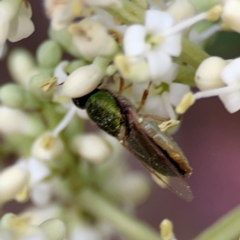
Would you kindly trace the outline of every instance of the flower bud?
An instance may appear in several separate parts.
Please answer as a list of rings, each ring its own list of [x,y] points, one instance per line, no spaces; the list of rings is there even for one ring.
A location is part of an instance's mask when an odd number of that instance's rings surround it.
[[[120,72],[123,77],[128,80],[134,82],[139,83],[149,81],[150,77],[149,67],[148,66],[147,62],[143,59],[132,57],[127,57],[123,55],[117,55],[114,60],[114,62],[116,66]]]
[[[30,93],[28,91],[24,89],[20,86],[16,84],[6,84],[0,88],[0,99],[3,104],[7,107],[12,108],[17,108],[22,109],[33,110],[37,108],[39,108],[40,102]]]
[[[28,183],[29,179],[29,175],[28,171],[16,166],[11,166],[13,167],[9,167],[2,171],[0,175],[0,202],[5,202],[10,200],[14,198]]]
[[[36,75],[37,69],[34,60],[33,55],[32,57],[31,53],[24,49],[16,49],[11,52],[9,57],[8,60],[8,65],[9,71],[11,75],[14,80],[22,85],[22,86],[27,87],[28,83],[28,81],[35,73]]]
[[[48,240],[60,240],[64,239],[64,238],[66,234],[66,228],[64,224],[61,220],[54,218],[44,221],[39,227],[43,230],[43,231],[46,235],[48,238]]]
[[[30,119],[28,115],[23,112],[18,110],[14,110],[3,106],[0,106],[0,131],[1,133],[6,135],[11,134],[24,134],[27,132],[29,132],[29,123]]]
[[[143,203],[150,194],[151,192],[151,186],[148,178],[144,175],[140,173],[131,173],[127,175],[121,180],[121,186],[119,190],[121,192],[121,196],[124,200],[124,201],[133,203],[135,205],[139,205]]]
[[[72,43],[72,36],[68,31],[66,27],[60,30],[55,30],[51,28],[49,31],[50,38],[55,41],[68,53],[77,58],[81,58],[81,56],[76,48]]]
[[[204,60],[198,68],[196,72],[195,78],[195,82],[198,88],[203,91],[206,90],[213,89],[221,87],[225,85],[223,81],[221,79],[221,73],[223,69],[227,64],[227,62],[226,61],[219,57],[211,57],[209,58]]]
[[[47,91],[44,90],[43,86],[51,79],[51,75],[46,73],[40,73],[36,75],[35,75],[30,79],[28,87],[29,87],[29,91],[34,94],[37,98],[44,101],[51,100],[51,98],[53,94],[53,88],[51,88]]]
[[[2,103],[6,106],[10,108],[23,108],[25,103],[25,91],[23,88],[16,84],[4,84],[0,89],[0,99]]]
[[[230,0],[226,1],[223,7],[223,11],[221,17],[225,24],[227,24],[230,28],[239,33],[240,33],[240,1],[238,0]]]
[[[81,55],[88,59],[92,59],[98,56],[110,56],[114,54],[117,50],[118,48],[117,44],[113,38],[108,34],[107,30],[103,25],[98,22],[91,19],[84,19],[78,23],[72,24],[69,29],[69,30],[73,37],[73,42],[76,48],[77,48]]]
[[[32,152],[32,156],[38,159],[39,160],[45,161],[49,161],[54,160],[61,155],[63,150],[64,150],[64,145],[61,139],[52,137],[51,134],[47,133],[46,133],[37,138],[33,144],[31,152]]]
[[[101,82],[101,81],[104,76],[104,72],[99,69],[97,65],[93,63],[93,64],[81,67],[71,73],[63,85],[63,91],[65,94],[71,98],[75,98],[83,96],[94,90]]]
[[[86,3],[90,5],[91,6],[105,7],[114,8],[121,8],[122,6],[122,1],[120,0],[96,0],[98,1],[94,0],[86,0]]]
[[[87,65],[86,61],[82,60],[72,60],[74,61],[70,62],[68,66],[66,67],[66,71],[67,73],[71,73],[77,69],[83,66]]]
[[[49,68],[53,68],[61,61],[62,55],[62,51],[58,43],[52,40],[49,40],[45,41],[38,47],[37,52],[37,60],[40,66],[40,67]]]
[[[171,221],[167,219],[165,219],[161,222],[160,227],[161,239],[164,240],[174,240],[175,238],[173,231],[173,225]]]
[[[176,24],[177,23],[178,23],[193,16],[194,16],[195,12],[194,6],[187,0],[176,0],[167,8],[167,12],[173,16]],[[178,10],[181,9],[181,11]]]
[[[93,163],[101,163],[105,161],[111,156],[112,150],[111,146],[108,142],[98,135],[94,134],[86,134],[84,135],[78,136],[74,138],[72,145],[74,150],[82,157],[87,160],[88,160]]]
[[[43,182],[45,183],[36,184],[31,190],[30,194],[31,200],[34,205],[38,207],[42,207],[47,206],[50,202],[52,195],[52,188],[51,184],[47,183]]]

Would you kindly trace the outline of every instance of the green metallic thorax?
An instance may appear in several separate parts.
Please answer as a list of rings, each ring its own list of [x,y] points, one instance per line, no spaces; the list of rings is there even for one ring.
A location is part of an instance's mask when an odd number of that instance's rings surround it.
[[[120,108],[116,99],[109,91],[101,90],[97,92],[90,96],[86,104],[86,109],[89,116],[98,126],[109,134],[115,137],[119,135],[121,127],[125,120],[123,114],[122,116]]]

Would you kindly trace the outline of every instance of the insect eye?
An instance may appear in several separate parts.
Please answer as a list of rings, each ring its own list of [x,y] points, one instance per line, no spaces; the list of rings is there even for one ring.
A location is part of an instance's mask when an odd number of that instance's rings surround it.
[[[99,91],[100,90],[96,89],[86,95],[78,98],[73,98],[72,100],[73,102],[78,108],[85,109],[86,104],[89,98],[95,93]]]

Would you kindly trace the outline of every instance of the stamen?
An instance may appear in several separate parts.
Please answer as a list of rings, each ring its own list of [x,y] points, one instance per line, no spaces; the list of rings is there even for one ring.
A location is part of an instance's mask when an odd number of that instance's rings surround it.
[[[221,30],[223,28],[219,25],[218,24],[214,25],[201,34],[199,36],[198,42],[199,42],[203,41],[207,39],[211,36],[215,34],[217,32]]]
[[[57,137],[62,130],[67,126],[73,117],[77,110],[75,106],[72,106],[62,120],[56,127],[53,131],[52,133],[52,137]]]
[[[240,84],[238,83],[236,84],[232,84],[228,86],[220,88],[209,90],[198,92],[195,94],[194,93],[194,98],[197,99],[203,98],[206,97],[216,96],[224,94],[226,94],[230,93],[234,91],[240,90]]]
[[[177,24],[168,30],[163,33],[163,36],[166,37],[170,35],[175,34],[181,31],[186,28],[187,28],[200,21],[206,19],[207,13],[208,12],[203,12],[205,13],[201,13],[189,19],[183,21]]]
[[[164,37],[174,34],[175,34],[181,31],[186,28],[187,28],[200,21],[206,19],[210,21],[215,21],[219,18],[222,11],[222,8],[219,4],[208,11],[206,12],[201,13],[193,17],[183,21],[177,24],[165,32],[163,34]]]

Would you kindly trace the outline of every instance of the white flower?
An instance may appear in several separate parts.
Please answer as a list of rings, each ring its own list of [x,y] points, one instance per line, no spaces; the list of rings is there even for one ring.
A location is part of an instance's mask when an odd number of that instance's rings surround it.
[[[52,173],[46,164],[32,157],[31,157],[27,159],[19,159],[17,163],[15,165],[29,172],[29,181],[27,186],[26,187],[27,195],[23,196],[21,200],[24,201],[28,199],[30,193],[30,197],[33,203],[38,206],[42,206],[47,204],[50,200],[52,193],[51,189],[52,185],[51,182],[41,182]]]
[[[193,5],[187,0],[177,0],[173,2],[172,2],[170,6],[168,6],[167,11],[170,14],[174,17],[175,23],[177,23],[183,20],[191,17],[195,14],[195,10]]]
[[[0,42],[0,49],[2,49],[7,39],[12,42],[15,42],[25,38],[32,34],[34,30],[34,26],[32,21],[31,20],[32,13],[30,4],[29,3],[27,7],[23,1],[1,1],[0,4],[0,27],[1,31]]]
[[[66,0],[61,0],[57,1],[53,0],[45,0],[44,2],[45,10],[46,8],[46,13],[51,20],[51,27],[55,30],[60,30],[65,27],[76,17],[80,17],[81,13],[82,4],[81,1],[70,0],[64,1]]]
[[[195,82],[198,88],[202,91],[206,90],[213,89],[224,86],[224,83],[221,78],[221,72],[226,65],[227,65],[227,61],[219,57],[212,57],[205,59],[200,65],[197,70],[195,76]]]
[[[30,125],[30,117],[22,111],[14,109],[10,109],[10,108],[4,106],[0,106],[0,132],[5,135],[22,134],[27,134],[31,132]],[[17,122],[16,120],[17,118]]]
[[[72,146],[77,153],[82,157],[87,160],[93,163],[101,163],[107,160],[112,154],[112,149],[110,144],[102,137],[96,134],[86,134],[84,135],[76,136],[73,141]]]
[[[240,33],[240,1],[238,0],[227,0],[229,1],[225,1],[225,3],[223,6],[223,11],[221,17],[225,24],[232,29],[237,32]]]
[[[51,133],[46,133],[37,138],[33,144],[31,152],[32,152],[32,156],[39,160],[46,161],[50,161],[54,160],[61,155],[64,149],[64,145],[61,139],[58,137],[53,136]]]
[[[31,224],[31,220],[29,215],[25,214],[22,214],[18,216],[11,213],[6,213],[1,219],[0,225],[2,229],[6,230],[11,232],[11,236],[15,236],[14,237],[9,239],[10,240],[45,240],[63,240],[66,234],[66,228],[64,224],[61,220],[55,218],[47,219],[47,220],[43,222],[38,226]],[[1,240],[5,240],[5,238],[3,239],[1,234]]]
[[[87,59],[92,59],[98,56],[110,56],[114,54],[118,49],[117,43],[107,31],[107,29],[100,23],[99,22],[89,18],[87,18],[77,23],[72,24],[69,28],[69,32],[72,34],[73,38],[73,43],[80,53],[83,56]]]
[[[71,98],[75,98],[83,96],[87,94],[93,90],[99,85],[102,80],[103,76],[105,75],[104,71],[101,71],[97,65],[93,63],[93,64],[81,67],[72,72],[66,80],[64,84],[63,85],[63,91],[67,96]]]
[[[225,86],[218,88],[212,88],[216,83],[206,85],[204,84],[205,88],[207,85],[208,90],[198,92],[194,94],[189,93],[185,95],[180,103],[177,107],[177,112],[182,113],[186,111],[188,107],[192,105],[196,100],[201,98],[215,96],[219,96],[225,107],[230,113],[234,113],[240,110],[240,67],[239,69],[240,63],[240,57],[228,63],[224,68],[222,63],[219,64],[219,61],[216,62],[219,69],[215,70],[215,76],[218,80],[218,76],[220,75],[220,85],[222,80],[223,83],[225,83]],[[201,78],[204,83],[206,79]],[[219,73],[217,72],[218,70],[222,72]],[[202,73],[200,75],[204,76],[204,74]],[[206,70],[210,70],[207,67]],[[217,80],[213,79],[213,82]],[[205,75],[208,76],[208,74]]]
[[[168,13],[156,10],[147,10],[145,17],[145,26],[139,25],[134,25],[129,27],[126,31],[124,38],[123,44],[125,54],[129,57],[137,57],[146,58],[148,62],[150,71],[151,79],[154,80],[160,78],[166,74],[170,68],[172,63],[171,56],[178,56],[181,52],[181,34],[175,34],[165,37],[165,32],[171,28],[174,24],[174,20],[172,16]]]
[[[0,202],[5,202],[14,199],[20,191],[22,191],[25,186],[27,186],[29,179],[29,172],[17,166],[12,166],[3,170],[0,174]]]
[[[181,31],[204,19],[214,21],[218,19],[220,15],[222,8],[219,6],[215,6],[207,12],[202,13],[191,18],[174,25],[174,19],[169,13],[156,10],[147,10],[145,17],[145,26],[137,24],[131,26],[126,30],[124,38],[123,43],[124,52],[127,57],[137,57],[146,59],[148,63],[150,72],[151,80],[155,81],[157,79],[161,78],[168,72],[171,67],[172,63],[171,57],[178,57],[181,52]]]
[[[153,85],[149,92],[149,95],[143,108],[145,113],[159,116],[165,118],[176,119],[176,114],[173,106],[177,106],[182,98],[190,89],[188,85],[172,82],[175,78],[177,74],[178,70],[177,64],[172,64],[172,66],[168,73],[161,80],[163,81],[157,81],[152,84]],[[147,88],[147,84],[134,84],[132,88],[133,90],[133,94],[135,101],[139,102],[141,96],[138,92],[143,92]]]
[[[222,79],[225,84],[230,87],[234,87],[232,88],[235,89],[228,93],[224,93],[219,95],[219,97],[227,109],[230,113],[234,113],[240,109],[240,67],[239,69],[240,63],[240,58],[238,58],[228,64],[223,70],[221,74]]]

